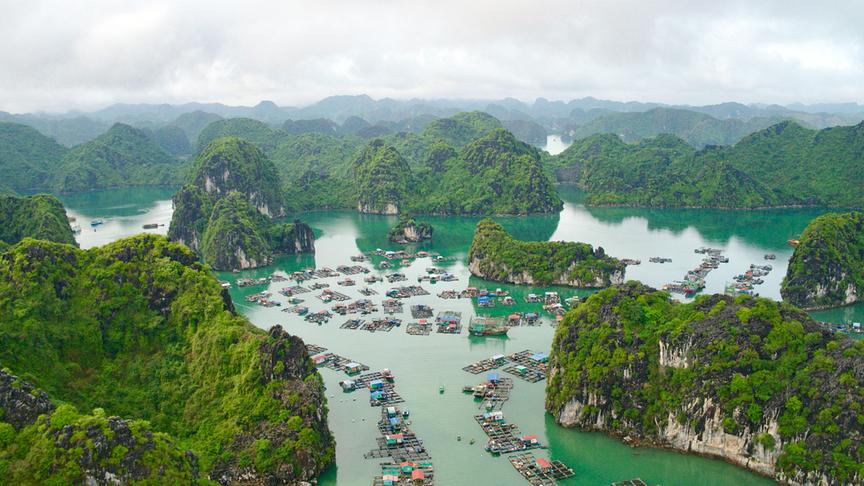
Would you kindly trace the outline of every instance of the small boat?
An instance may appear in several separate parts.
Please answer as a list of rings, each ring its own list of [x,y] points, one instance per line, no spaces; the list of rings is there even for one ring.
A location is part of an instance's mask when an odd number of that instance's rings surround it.
[[[76,223],[71,228],[73,232],[73,234],[77,234],[81,233],[82,230],[80,225]]]
[[[473,445],[475,443],[475,439],[471,438],[473,439],[470,439],[469,444]]]
[[[409,410],[406,409],[402,411],[402,416],[406,418],[410,415],[410,414]]]
[[[149,224],[145,224],[141,227],[144,229],[154,229],[158,228],[159,225],[156,223],[147,223]]]
[[[91,227],[96,227],[96,226],[104,224],[104,220],[99,218],[95,219],[90,222]]]
[[[439,393],[442,394],[445,392],[445,388],[444,386],[440,386],[439,389]]]

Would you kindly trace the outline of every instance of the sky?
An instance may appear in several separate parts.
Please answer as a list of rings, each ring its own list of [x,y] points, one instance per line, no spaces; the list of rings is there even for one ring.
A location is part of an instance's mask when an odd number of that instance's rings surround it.
[[[0,0],[0,110],[13,112],[97,109],[113,103],[179,103],[193,101],[248,105],[267,99],[283,106],[303,106],[330,95],[367,94],[373,97],[498,99],[502,98],[566,100],[588,96],[624,101],[635,100],[675,104],[831,102],[864,102],[864,1],[760,1],[474,0],[245,0],[241,2],[187,0]]]

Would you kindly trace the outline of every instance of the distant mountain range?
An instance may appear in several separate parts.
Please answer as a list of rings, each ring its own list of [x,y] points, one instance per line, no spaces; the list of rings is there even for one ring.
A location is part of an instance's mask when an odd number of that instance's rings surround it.
[[[782,120],[793,120],[815,129],[839,125],[854,125],[864,119],[864,106],[858,103],[773,105],[745,104],[731,102],[712,105],[696,106],[602,100],[589,97],[567,101],[555,101],[539,98],[530,103],[511,98],[496,100],[445,99],[427,100],[422,99],[400,100],[385,98],[376,100],[366,95],[330,96],[306,107],[281,107],[270,101],[262,101],[254,106],[232,106],[219,103],[151,104],[117,104],[91,112],[70,112],[62,114],[12,114],[0,111],[0,120],[28,125],[66,146],[73,146],[93,139],[118,122],[153,130],[168,126],[179,127],[186,133],[189,144],[194,148],[198,133],[206,124],[221,118],[251,118],[275,127],[300,120],[315,120],[318,125],[329,122],[332,130],[361,135],[364,129],[368,138],[392,131],[418,131],[432,119],[449,117],[459,112],[484,111],[494,116],[522,140],[531,143],[539,143],[543,138],[542,128],[548,133],[561,133],[576,137],[614,130],[630,139],[630,134],[647,133],[651,136],[664,132],[662,123],[650,121],[658,117],[666,121],[677,119],[682,124],[682,132],[672,132],[695,146],[719,143],[733,143],[746,134]],[[632,114],[652,113],[647,119]],[[692,112],[714,118],[695,117]],[[296,130],[310,131],[307,125]]]

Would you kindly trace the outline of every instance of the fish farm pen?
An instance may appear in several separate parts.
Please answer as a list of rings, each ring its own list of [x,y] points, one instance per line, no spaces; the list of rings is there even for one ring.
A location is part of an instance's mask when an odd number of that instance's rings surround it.
[[[571,477],[575,475],[574,471],[559,461],[550,461],[544,458],[537,458],[531,453],[512,454],[508,459],[511,464],[530,484],[540,486],[554,486],[558,480],[563,480]]]

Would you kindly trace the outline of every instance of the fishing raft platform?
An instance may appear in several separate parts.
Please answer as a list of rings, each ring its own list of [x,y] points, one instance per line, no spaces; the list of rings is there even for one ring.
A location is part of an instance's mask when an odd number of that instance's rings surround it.
[[[534,435],[520,436],[518,429],[515,424],[511,424],[504,421],[502,412],[498,411],[474,415],[475,419],[489,438],[486,446],[486,450],[494,455],[525,451],[542,446]]]
[[[328,350],[327,349],[327,348],[314,344],[306,344],[307,353],[310,357],[311,356],[322,353]]]
[[[538,486],[554,486],[557,481],[566,479],[575,475],[574,471],[559,461],[550,461],[543,458],[537,458],[531,453],[512,454],[508,459],[513,466],[530,484]]]

